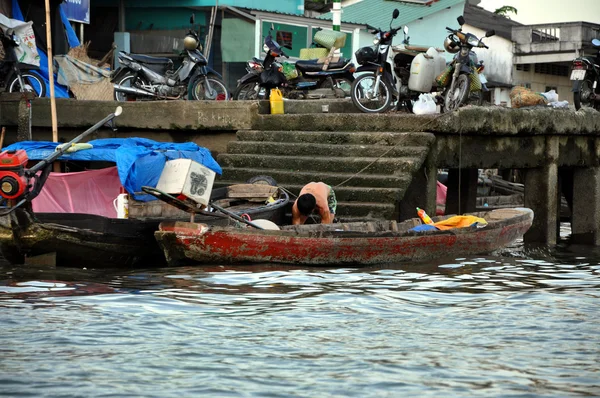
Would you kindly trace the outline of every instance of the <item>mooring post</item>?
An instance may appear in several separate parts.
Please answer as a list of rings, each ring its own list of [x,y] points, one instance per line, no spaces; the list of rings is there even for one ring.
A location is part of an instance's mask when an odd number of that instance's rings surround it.
[[[600,167],[592,168],[578,168],[574,170],[573,177],[573,189],[572,228],[572,243],[589,244],[599,246],[600,242]]]
[[[559,142],[557,137],[548,137],[546,140],[546,162],[542,166],[537,168],[525,169],[524,205],[534,211],[534,218],[532,226],[524,236],[524,241],[554,245],[557,243],[558,224],[558,205],[559,201],[558,178],[558,169],[557,162],[559,150]]]
[[[467,169],[450,169],[448,173],[447,196],[445,214],[462,214],[476,211],[477,190],[478,176],[478,169],[473,168]]]

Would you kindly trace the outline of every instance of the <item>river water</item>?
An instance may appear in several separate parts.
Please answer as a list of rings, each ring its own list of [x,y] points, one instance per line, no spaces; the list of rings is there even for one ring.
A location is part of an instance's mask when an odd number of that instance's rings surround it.
[[[263,265],[238,267],[210,266],[124,270],[59,269],[18,268],[0,264],[0,395],[41,397],[171,397],[194,396],[229,397],[320,397],[477,396],[512,397],[600,395],[600,250],[563,244],[554,249],[526,247],[519,241],[513,246],[492,255],[447,259],[421,264],[401,264],[364,268],[316,268]]]

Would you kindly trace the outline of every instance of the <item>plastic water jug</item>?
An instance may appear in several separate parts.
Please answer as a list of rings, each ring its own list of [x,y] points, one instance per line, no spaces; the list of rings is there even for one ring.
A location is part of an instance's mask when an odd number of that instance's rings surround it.
[[[280,90],[276,88],[272,89],[271,88],[270,97],[270,106],[271,114],[283,114],[284,112],[284,105],[283,98],[282,94]]]
[[[411,63],[409,81],[408,85],[410,90],[420,92],[429,92],[432,87],[434,76],[435,65],[433,59],[427,59],[422,52],[415,57]]]
[[[117,218],[122,219],[127,219],[128,217],[128,194],[126,193],[120,193],[113,201],[113,205],[117,214]]]

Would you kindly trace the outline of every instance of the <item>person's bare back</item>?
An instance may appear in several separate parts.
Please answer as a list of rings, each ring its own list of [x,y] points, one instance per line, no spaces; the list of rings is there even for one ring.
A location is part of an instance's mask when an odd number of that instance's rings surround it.
[[[328,185],[322,182],[312,182],[305,185],[302,189],[298,198],[295,202],[292,209],[292,223],[295,225],[304,224],[311,213],[315,211],[321,216],[321,223],[327,224],[332,223],[334,218],[337,204],[333,189]]]

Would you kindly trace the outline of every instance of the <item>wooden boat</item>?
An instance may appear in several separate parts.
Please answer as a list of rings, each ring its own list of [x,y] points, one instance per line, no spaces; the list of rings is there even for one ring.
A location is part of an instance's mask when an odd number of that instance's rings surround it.
[[[161,215],[151,214],[137,218],[119,219],[89,214],[73,213],[34,213],[29,206],[23,206],[6,215],[0,217],[0,251],[6,260],[14,264],[40,261],[45,264],[74,267],[103,268],[112,267],[165,265],[165,258],[153,235],[162,221],[169,220],[190,220],[190,215],[181,211],[168,217]],[[266,219],[281,224],[290,198],[284,190],[278,189],[276,203],[254,202],[228,197],[232,186],[213,189],[210,200],[225,206],[226,202],[230,211],[238,215],[246,214],[252,219]],[[235,225],[236,221],[225,215],[216,213],[195,215],[195,220],[210,225]]]
[[[531,226],[533,219],[533,211],[525,208],[503,209],[471,214],[485,219],[488,223],[485,227],[472,227],[419,232],[410,230],[421,223],[419,219],[412,219],[404,222],[386,221],[342,224],[289,226],[277,231],[246,228],[218,227],[197,223],[162,222],[155,236],[170,265],[190,263],[261,263],[270,262],[311,265],[361,265],[396,262],[425,260],[437,257],[488,253],[504,247],[522,236]],[[435,217],[433,221],[440,221],[450,216]]]

